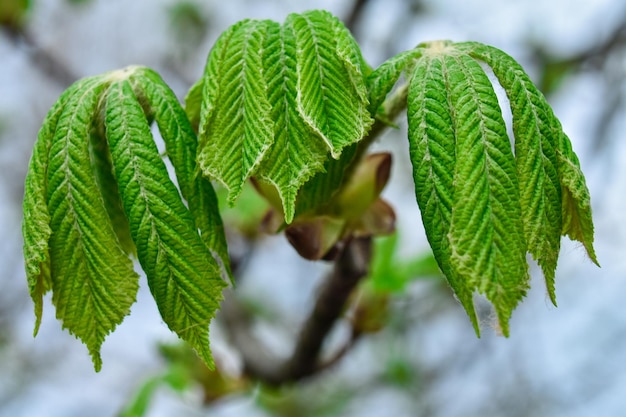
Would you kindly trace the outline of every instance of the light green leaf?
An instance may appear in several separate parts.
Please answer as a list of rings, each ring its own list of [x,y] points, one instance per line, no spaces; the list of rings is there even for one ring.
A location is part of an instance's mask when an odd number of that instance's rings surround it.
[[[360,66],[349,46],[350,40],[344,38],[350,34],[342,28],[343,24],[328,12],[316,10],[298,14],[290,14],[284,24],[292,30],[296,38],[298,85],[298,109],[307,124],[323,138],[330,150],[332,157],[337,159],[345,147],[358,141],[367,133],[373,121],[369,113],[363,77],[359,71]]]
[[[377,114],[379,108],[384,101],[386,97],[396,84],[402,74],[421,54],[421,49],[412,49],[401,53],[384,62],[368,77],[369,93],[369,110],[371,114]]]
[[[455,47],[466,50],[472,57],[483,61],[491,67],[506,93],[509,100],[513,118],[513,130],[515,138],[515,152],[517,171],[520,189],[520,197],[526,242],[529,251],[542,268],[551,300],[556,306],[556,299],[554,286],[556,266],[560,248],[561,228],[561,187],[559,179],[557,153],[559,134],[555,135],[552,128],[553,116],[543,95],[539,92],[523,69],[512,57],[493,47],[476,43],[455,44]]]
[[[204,76],[204,87],[201,120],[200,124],[198,161],[204,173],[221,182],[229,191],[229,202],[233,202],[239,194],[244,183],[255,171],[274,139],[274,125],[271,119],[271,108],[267,98],[268,94],[266,80],[263,75],[262,53],[266,35],[267,22],[246,20],[234,25],[221,35],[209,55]]]
[[[260,166],[257,175],[262,180],[274,185],[281,198],[286,222],[290,223],[294,217],[296,197],[303,184],[316,174],[324,170],[324,162],[328,157],[328,150],[323,140],[304,122],[297,110],[297,100],[296,45],[296,41],[291,29],[287,26],[282,26],[272,22],[268,27],[268,34],[263,53],[264,73],[268,80],[268,99],[272,109],[271,115],[274,122],[274,142]]]
[[[125,212],[131,223],[131,232],[136,245],[139,260],[147,276],[149,285],[163,319],[168,326],[195,349],[206,363],[212,366],[208,337],[208,325],[222,298],[221,291],[225,284],[220,277],[219,268],[198,234],[194,219],[180,198],[154,143],[147,120],[128,80],[122,79],[112,84],[106,97],[105,124]]]
[[[185,98],[185,112],[189,121],[196,132],[197,132],[199,127],[201,110],[202,102],[202,94],[204,87],[204,79],[200,78],[190,89],[187,94]]]
[[[562,229],[562,234],[569,236],[573,240],[581,242],[585,248],[590,259],[599,266],[593,245],[594,233],[590,197],[584,176],[580,168],[580,163],[572,148],[570,140],[562,130],[561,125],[553,115],[553,123],[554,133],[559,135],[559,143],[557,152],[562,193],[562,214],[563,218]]]
[[[201,231],[201,238],[222,269],[223,278],[227,280],[232,279],[224,228],[218,207],[215,192],[209,180],[203,178],[196,162],[197,139],[188,119],[173,91],[169,88],[155,71],[144,67],[137,70],[130,78],[136,95],[140,92],[145,97],[147,104],[157,123],[162,137],[165,143],[167,154],[174,167],[182,196],[186,199],[197,228]]]
[[[466,276],[459,274],[451,264],[452,250],[449,239],[450,224],[455,190],[453,177],[457,161],[455,147],[456,139],[448,96],[451,87],[447,81],[443,57],[426,56],[418,60],[411,78],[408,96],[408,117],[410,157],[412,163],[416,197],[421,212],[426,234],[436,260],[470,319],[478,335],[479,327],[472,297],[475,286],[468,282]]]
[[[334,29],[334,35],[337,43],[336,48],[337,57],[340,58],[351,81],[354,92],[362,102],[369,103],[369,96],[367,80],[372,70],[366,62],[362,54],[359,46],[349,30],[341,21],[327,12],[324,19],[331,23]],[[373,120],[366,121],[371,124]]]
[[[52,232],[50,228],[50,215],[47,205],[48,172],[49,155],[59,119],[68,100],[76,90],[81,88],[85,81],[74,84],[65,91],[49,111],[38,134],[37,140],[34,147],[25,181],[25,188],[23,204],[24,217],[22,226],[24,242],[23,248],[29,291],[34,303],[36,321],[33,335],[37,334],[41,320],[43,308],[43,295],[49,291],[52,287],[50,272],[49,238]]]
[[[50,217],[50,259],[53,302],[56,307],[56,314],[66,328],[86,344],[92,357],[96,370],[101,369],[100,347],[106,335],[114,329],[129,312],[138,288],[138,276],[133,270],[133,265],[120,245],[111,224],[90,163],[89,148],[89,136],[92,129],[92,120],[97,116],[99,99],[106,85],[101,77],[93,77],[80,82],[80,87],[69,97],[59,118],[51,149],[47,175],[48,179],[47,200]]]
[[[472,287],[485,294],[494,305],[503,334],[508,336],[508,321],[513,310],[526,293],[529,279],[525,257],[526,250],[521,215],[518,184],[515,169],[515,162],[497,98],[489,79],[477,62],[467,55],[450,53],[443,58],[449,89],[448,97],[452,110],[452,127],[455,133],[457,159],[453,178],[454,190],[449,235],[452,254],[451,262],[457,273]]]
[[[318,213],[324,213],[332,199],[337,193],[348,177],[351,170],[354,166],[353,162],[357,156],[357,144],[354,144],[344,149],[339,159],[328,158],[324,165],[324,169],[303,185],[299,191],[296,203],[296,215],[300,215]]]

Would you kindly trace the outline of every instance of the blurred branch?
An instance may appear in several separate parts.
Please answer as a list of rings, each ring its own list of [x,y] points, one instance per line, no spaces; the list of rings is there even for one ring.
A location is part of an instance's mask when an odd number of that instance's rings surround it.
[[[23,27],[17,28],[1,27],[0,30],[6,38],[10,40],[16,48],[24,50],[36,68],[37,68],[44,74],[64,88],[71,84],[79,78],[67,65],[51,52],[41,47],[33,36]]]
[[[362,13],[369,0],[355,0],[351,9],[349,13],[345,19],[345,24],[348,29],[354,34],[357,25],[362,15]]]
[[[350,295],[361,279],[367,275],[370,261],[372,244],[370,238],[355,238],[348,243],[339,255],[331,272],[323,284],[312,311],[303,325],[290,358],[283,359],[273,356],[258,338],[254,337],[251,332],[252,316],[244,310],[234,297],[229,297],[222,303],[221,314],[232,343],[239,349],[243,360],[245,374],[269,385],[281,385],[298,381],[314,374],[337,362],[351,347],[358,335],[354,334],[348,344],[327,362],[321,362],[320,355],[324,341],[335,323],[341,316]]]
[[[624,86],[626,78],[626,67],[623,60],[626,55],[626,8],[620,22],[601,40],[571,56],[561,59],[556,59],[541,45],[530,46],[543,72],[539,81],[540,88],[546,94],[552,92],[556,87],[561,79],[569,73],[574,73],[589,70],[602,73],[600,79],[604,85],[604,100],[598,117],[595,122],[594,151],[601,151],[608,142],[609,127],[611,122],[615,118],[626,101],[624,95]]]

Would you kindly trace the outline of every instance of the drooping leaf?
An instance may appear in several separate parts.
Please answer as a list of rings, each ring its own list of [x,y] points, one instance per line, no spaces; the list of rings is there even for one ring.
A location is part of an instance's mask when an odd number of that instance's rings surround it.
[[[229,191],[229,201],[232,203],[240,192],[243,184],[255,171],[274,139],[274,125],[271,119],[271,107],[268,101],[267,83],[263,75],[263,63],[261,55],[265,41],[268,22],[262,21],[245,20],[234,25],[222,34],[214,46],[208,58],[204,76],[204,86],[199,133],[199,145],[198,162],[204,173],[221,182]]]
[[[268,33],[264,48],[263,60],[264,74],[268,80],[268,99],[272,109],[271,116],[274,123],[274,142],[260,166],[257,175],[262,180],[274,185],[278,192],[282,201],[285,220],[289,224],[294,218],[296,197],[303,184],[316,174],[324,170],[324,162],[328,157],[328,149],[322,139],[307,125],[298,112],[297,97],[299,93],[297,88],[296,57],[296,39],[290,27],[272,22],[268,26]]]
[[[284,24],[293,31],[296,41],[298,85],[297,83],[299,112],[309,126],[323,138],[330,150],[332,157],[337,159],[345,147],[358,141],[366,134],[373,121],[369,113],[363,75],[359,72],[360,64],[349,46],[350,40],[344,38],[350,34],[342,29],[343,25],[339,20],[327,12],[315,10],[299,14],[290,14]]]
[[[553,123],[554,133],[559,135],[559,143],[557,152],[562,194],[562,234],[566,235],[572,239],[581,242],[585,248],[589,257],[595,264],[599,266],[593,245],[594,235],[594,229],[592,217],[590,197],[584,176],[581,170],[578,158],[572,149],[571,142],[562,129],[557,119],[553,117]]]
[[[50,274],[49,240],[52,232],[50,226],[50,215],[47,203],[48,173],[49,155],[59,119],[67,101],[85,82],[76,83],[65,91],[49,111],[38,134],[34,147],[25,181],[25,188],[23,205],[24,217],[22,226],[23,230],[24,246],[23,248],[29,291],[34,303],[36,320],[34,334],[37,334],[41,320],[43,308],[43,295],[51,289],[52,285]]]
[[[373,71],[368,78],[369,90],[369,110],[371,114],[376,114],[380,106],[384,101],[386,97],[396,84],[402,74],[413,61],[419,57],[421,53],[420,48],[402,52],[386,61]]]
[[[472,287],[485,294],[494,305],[503,334],[508,335],[508,320],[513,310],[526,293],[529,279],[525,257],[526,252],[514,158],[496,95],[488,78],[478,63],[466,54],[447,54],[444,59],[449,90],[448,99],[453,110],[452,125],[456,138],[456,163],[454,173],[454,188],[449,235],[452,255],[451,260],[454,269]]]
[[[136,245],[139,260],[147,276],[149,285],[163,319],[168,326],[195,349],[207,364],[212,365],[208,339],[208,325],[221,300],[221,289],[226,285],[220,277],[219,268],[198,234],[196,225],[192,216],[181,200],[177,189],[170,179],[153,140],[147,120],[128,79],[114,81],[107,94],[105,112],[105,125],[125,212],[131,223],[131,232]]]
[[[198,132],[199,127],[201,110],[202,102],[202,94],[204,87],[204,79],[200,78],[190,89],[187,94],[185,98],[185,112],[189,121],[196,132]]]
[[[164,82],[158,74],[152,70],[146,67],[137,69],[130,78],[136,95],[139,91],[144,96],[157,123],[162,137],[165,143],[167,154],[174,167],[182,196],[186,199],[197,228],[201,231],[201,238],[222,269],[223,279],[232,279],[224,228],[219,211],[215,192],[209,180],[203,177],[196,162],[196,154],[197,142],[196,136],[184,111],[174,93]]]
[[[456,141],[452,110],[449,105],[450,83],[446,78],[444,59],[439,56],[426,56],[417,61],[410,83],[408,99],[408,133],[416,196],[421,212],[426,234],[436,260],[470,319],[478,335],[479,333],[478,321],[473,303],[472,296],[475,286],[467,281],[467,277],[458,273],[451,263],[452,249],[449,239],[451,216],[455,191],[454,176],[457,159],[455,147]]]
[[[304,185],[322,172],[329,157],[339,158],[344,148],[362,139],[373,121],[367,110],[368,94],[364,74],[370,71],[350,33],[340,21],[327,12],[312,11],[288,16],[284,25],[268,21],[243,21],[231,27],[220,37],[209,57],[202,82],[204,86],[201,112],[199,161],[204,173],[224,183],[229,190],[229,202],[233,202],[244,181],[253,176],[261,182],[274,186],[281,201],[285,222],[290,224],[297,210],[296,200]],[[188,94],[188,114],[195,119],[200,86],[199,81]]]
[[[104,127],[98,120],[98,125],[93,128],[90,137],[90,150],[91,162],[96,180],[101,194],[110,220],[121,246],[127,254],[131,254],[135,255],[135,247],[130,234],[130,226],[126,217],[123,211],[123,207],[117,184],[113,170],[109,147],[104,134]]]
[[[493,47],[476,43],[462,43],[454,46],[467,51],[472,56],[488,64],[492,69],[506,93],[509,100],[512,114],[517,173],[520,189],[520,198],[526,242],[529,251],[542,268],[551,300],[556,305],[554,285],[556,266],[560,248],[561,228],[561,189],[558,170],[557,151],[559,136],[554,134],[552,127],[552,116],[547,102],[518,63],[507,54]]]
[[[56,314],[66,328],[86,344],[92,357],[96,370],[101,369],[100,347],[106,335],[114,329],[129,312],[138,288],[138,276],[133,270],[133,264],[120,245],[111,224],[90,163],[89,148],[89,137],[93,121],[98,111],[98,103],[106,84],[101,77],[92,77],[81,82],[80,87],[68,99],[59,118],[51,147],[47,175],[48,180],[47,201],[50,214],[50,259],[52,290],[52,300],[56,308]]]

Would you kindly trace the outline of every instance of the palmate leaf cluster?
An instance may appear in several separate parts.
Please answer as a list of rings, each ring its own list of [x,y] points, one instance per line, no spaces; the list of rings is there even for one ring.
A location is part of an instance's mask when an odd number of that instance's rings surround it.
[[[554,281],[561,236],[566,235],[583,243],[590,258],[597,263],[593,245],[593,229],[589,194],[576,156],[567,137],[549,105],[517,62],[496,48],[474,42],[454,43],[445,41],[423,44],[386,62],[371,75],[372,107],[376,108],[401,74],[406,73],[409,79],[407,104],[410,150],[416,193],[428,239],[438,263],[478,332],[478,323],[472,301],[474,291],[485,294],[495,307],[502,332],[508,334],[508,321],[512,311],[525,294],[529,283],[525,254],[529,252],[542,268],[551,300],[556,304]],[[496,94],[480,62],[489,66],[508,96],[513,118],[514,146],[512,150]]]
[[[97,370],[101,367],[99,349],[106,335],[113,330],[129,312],[138,288],[138,279],[130,255],[136,255],[147,276],[150,288],[165,323],[182,338],[190,343],[207,363],[211,363],[208,339],[208,324],[218,306],[225,283],[221,276],[228,274],[228,260],[224,235],[213,189],[209,181],[200,176],[196,164],[196,137],[177,98],[154,71],[140,66],[79,80],[65,92],[50,111],[40,131],[27,176],[24,203],[24,251],[28,281],[37,319],[35,333],[41,319],[43,294],[51,290],[57,317],[67,329],[87,344]],[[169,158],[175,169],[180,193],[170,178],[152,136],[150,122],[157,122]]]
[[[555,303],[554,278],[562,234],[581,242],[595,263],[590,198],[578,160],[552,109],[517,62],[500,50],[478,43],[430,42],[399,54],[373,71],[364,60],[354,39],[339,20],[323,10],[289,15],[283,24],[265,20],[243,20],[222,33],[209,55],[204,74],[187,94],[185,111],[157,73],[144,67],[133,67],[80,80],[70,87],[51,109],[38,135],[26,180],[23,233],[27,276],[39,327],[43,295],[51,290],[58,320],[87,345],[97,369],[101,366],[99,350],[105,337],[122,321],[135,299],[138,279],[131,258],[138,257],[164,321],[209,364],[208,324],[217,309],[230,272],[225,237],[210,178],[225,186],[232,204],[249,178],[272,189],[286,225],[330,203],[358,161],[373,125],[390,122],[389,102],[406,104],[410,150],[416,198],[435,259],[478,332],[479,328],[472,298],[476,292],[484,294],[494,305],[503,334],[509,334],[508,319],[530,285],[525,254],[530,253],[543,269],[550,297]],[[513,118],[513,147],[497,99],[484,65],[489,66],[507,95]],[[155,121],[176,174],[176,188],[155,145],[150,128]],[[405,84],[395,88],[401,78]]]
[[[199,164],[206,174],[222,183],[229,190],[229,201],[235,201],[244,183],[253,176],[274,186],[281,199],[286,222],[291,223],[297,210],[304,211],[312,205],[306,201],[325,193],[324,179],[309,182],[316,174],[337,171],[339,178],[354,148],[349,149],[335,167],[328,167],[331,158],[339,160],[344,150],[363,138],[373,121],[368,109],[367,90],[364,77],[368,70],[352,37],[341,22],[327,12],[315,11],[301,14],[290,14],[282,25],[274,21],[244,20],[234,25],[222,34],[209,55],[204,74],[188,98],[188,113],[199,122]],[[301,192],[310,196],[298,195],[306,182],[311,183]]]

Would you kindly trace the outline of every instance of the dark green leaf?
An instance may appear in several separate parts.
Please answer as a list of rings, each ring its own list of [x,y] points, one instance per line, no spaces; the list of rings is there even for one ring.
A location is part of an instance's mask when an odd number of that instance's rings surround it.
[[[196,161],[196,154],[197,142],[196,136],[181,106],[172,90],[168,87],[157,73],[147,68],[141,68],[136,70],[130,79],[135,86],[135,94],[139,91],[144,95],[158,125],[161,135],[164,140],[168,157],[172,161],[182,195],[188,202],[189,210],[194,218],[196,226],[201,232],[201,236],[207,247],[223,270],[223,278],[228,279],[232,278],[224,228],[218,208],[217,198],[210,182],[202,176]]]
[[[133,270],[132,263],[120,245],[112,226],[90,164],[89,147],[89,136],[92,129],[92,120],[96,117],[100,97],[107,84],[100,76],[80,81],[80,86],[67,101],[58,121],[51,148],[47,176],[48,180],[47,199],[50,216],[50,260],[53,297],[57,315],[65,328],[78,337],[86,344],[92,356],[96,370],[101,369],[100,347],[106,335],[114,329],[129,312],[138,288],[138,276]]]
[[[446,77],[443,57],[433,57],[427,56],[417,61],[411,80],[408,99],[408,113],[410,156],[413,166],[413,173],[415,184],[416,199],[420,208],[427,237],[439,265],[459,300],[467,312],[478,335],[479,332],[478,320],[475,311],[472,298],[474,286],[468,283],[465,277],[457,273],[451,262],[452,250],[448,235],[450,230],[451,215],[455,190],[454,183],[454,175],[456,162],[456,139],[453,124],[452,110],[449,106],[450,82]]]
[[[545,99],[518,63],[505,53],[495,48],[477,43],[466,43],[454,45],[467,50],[470,55],[487,63],[492,69],[506,93],[509,100],[513,118],[513,130],[515,138],[515,150],[517,173],[520,190],[520,199],[526,240],[529,251],[542,268],[551,300],[556,306],[556,300],[554,288],[555,273],[560,247],[562,222],[561,213],[561,185],[559,179],[557,153],[560,131],[555,135],[552,128],[553,116]]]
[[[480,65],[467,55],[450,53],[444,58],[449,100],[452,110],[452,127],[455,133],[457,159],[454,172],[454,191],[448,236],[452,253],[451,262],[456,271],[471,288],[476,288],[494,304],[502,332],[508,336],[508,321],[513,310],[526,293],[529,279],[525,257],[526,252],[514,158],[497,98],[490,82]]]
[[[221,291],[225,284],[220,277],[219,268],[198,234],[194,219],[181,200],[177,189],[170,179],[153,140],[146,118],[129,81],[121,79],[112,84],[106,97],[105,124],[125,212],[131,223],[131,233],[136,245],[139,260],[147,276],[149,285],[165,323],[183,339],[191,344],[207,364],[212,365],[208,338],[209,322],[220,305]]]

